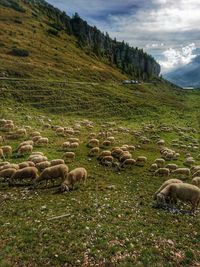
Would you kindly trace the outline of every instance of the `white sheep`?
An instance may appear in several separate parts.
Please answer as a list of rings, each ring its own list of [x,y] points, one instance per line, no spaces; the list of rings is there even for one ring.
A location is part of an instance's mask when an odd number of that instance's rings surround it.
[[[144,166],[145,165],[147,161],[147,157],[143,156],[138,156],[138,158],[136,160],[136,165],[139,166]]]
[[[88,154],[88,156],[92,157],[93,156],[98,156],[99,155],[99,151],[100,151],[99,147],[93,147],[95,148],[91,148]]]
[[[75,160],[75,153],[73,152],[67,152],[63,154],[62,158],[64,158],[67,162],[71,162]]]
[[[196,176],[198,177],[194,177],[192,180],[192,184],[198,186],[196,187],[200,187],[200,177]]]
[[[61,192],[68,191],[70,190],[68,189],[74,189],[75,182],[76,183],[82,181],[85,185],[87,177],[87,172],[85,168],[79,167],[69,172],[66,178],[61,185]]]
[[[163,168],[165,165],[165,160],[162,158],[158,158],[153,162],[157,164],[158,168]]]
[[[167,168],[160,168],[156,170],[154,174],[155,176],[159,175],[160,176],[169,176],[170,172],[171,171]]]
[[[155,200],[157,196],[164,188],[170,184],[175,183],[182,183],[184,182],[178,179],[168,179],[170,180],[165,181],[155,193],[154,196],[154,200]]]
[[[61,164],[65,164],[65,161],[62,159],[54,159],[50,161],[52,167],[53,166]]]
[[[68,172],[68,166],[64,164],[59,164],[61,165],[57,165],[49,167],[43,170],[41,174],[35,179],[34,184],[35,186],[42,181],[46,181],[46,187],[48,182],[50,179],[54,184],[54,179],[62,178],[63,182],[67,176]]]
[[[168,197],[172,204],[175,204],[177,200],[178,199],[182,201],[191,203],[191,212],[195,212],[200,202],[200,190],[197,186],[185,183],[172,183],[166,187],[157,195],[157,199],[158,203],[165,203],[166,199],[168,199]]]
[[[25,145],[21,146],[18,150],[18,154],[23,155],[24,154],[31,153],[33,149],[33,146],[31,145]]]
[[[189,178],[190,174],[190,169],[188,168],[177,168],[176,170],[172,171],[172,174],[177,176]]]
[[[97,139],[91,139],[91,141],[90,139],[87,145],[87,146],[91,148],[95,147],[99,147],[99,140]]]

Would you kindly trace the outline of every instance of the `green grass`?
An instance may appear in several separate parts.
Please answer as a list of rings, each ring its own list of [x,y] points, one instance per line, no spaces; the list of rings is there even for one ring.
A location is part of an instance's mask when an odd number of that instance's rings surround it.
[[[131,170],[124,170],[119,173],[101,166],[94,157],[90,162],[87,157],[88,149],[86,145],[88,133],[83,127],[80,138],[83,142],[76,153],[76,161],[69,165],[71,170],[75,167],[82,166],[88,170],[89,176],[86,186],[78,185],[75,191],[63,194],[56,194],[56,188],[45,188],[43,184],[35,191],[30,191],[23,187],[9,188],[6,183],[1,183],[1,201],[0,222],[2,226],[1,241],[0,266],[82,266],[85,262],[85,266],[108,266],[113,266],[117,263],[117,266],[193,266],[200,261],[199,245],[200,241],[199,233],[200,229],[199,214],[195,216],[173,214],[152,208],[153,201],[151,196],[166,178],[154,177],[148,170],[150,165],[159,155],[159,151],[155,144],[144,145],[133,153],[134,159],[139,155],[144,155],[148,157],[148,164],[144,167],[135,167]],[[12,105],[12,109],[5,107],[3,117],[15,119],[18,125],[24,125],[26,115],[31,115],[33,119],[26,121],[26,125],[30,125],[35,129],[40,130],[43,136],[49,137],[51,143],[46,147],[35,147],[34,150],[41,150],[51,159],[61,157],[62,153],[60,146],[66,138],[56,136],[52,130],[42,130],[42,123],[38,120],[38,116],[42,115],[52,119],[52,124],[72,125],[77,120],[83,118],[70,114],[61,116],[16,103]],[[138,140],[131,134],[117,133],[115,145],[121,145],[125,143],[137,144]],[[139,122],[132,119],[118,117],[118,126],[124,126],[134,129],[142,128]],[[168,133],[160,132],[160,137],[165,139],[169,148],[172,139],[180,139],[176,132]],[[95,118],[95,131],[99,130],[101,124],[105,119]],[[68,213],[68,216],[61,219],[49,221],[48,218]],[[9,160],[13,162],[22,162],[28,157],[18,158],[14,157]],[[177,164],[183,167],[183,155],[184,151],[180,150],[181,157]],[[20,141],[13,141],[6,142],[15,148]],[[189,133],[196,139],[200,138],[198,133]],[[198,152],[191,152],[196,159]],[[112,121],[114,117],[110,117],[105,120]],[[146,136],[150,138],[151,134],[146,132]],[[198,159],[195,164],[200,164]]]

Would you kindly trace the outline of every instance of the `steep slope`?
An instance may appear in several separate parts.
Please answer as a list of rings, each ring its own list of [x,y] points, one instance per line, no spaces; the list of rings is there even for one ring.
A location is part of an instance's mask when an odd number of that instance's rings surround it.
[[[90,80],[94,81],[109,80],[119,80],[127,78],[114,67],[103,63],[94,55],[87,55],[84,51],[77,47],[77,41],[75,37],[69,35],[63,31],[57,36],[47,32],[52,28],[48,25],[55,21],[51,20],[38,9],[37,17],[29,5],[19,1],[20,5],[27,12],[20,12],[12,8],[2,5],[2,0],[0,3],[1,18],[0,23],[0,34],[1,38],[0,43],[0,77],[6,77],[40,78],[53,79]],[[23,51],[27,52],[29,56],[24,55],[18,56],[18,51],[23,53]]]
[[[165,78],[174,83],[180,86],[185,87],[190,87],[199,88],[200,86],[200,56],[197,56],[192,62],[182,67],[175,70],[164,75]]]
[[[153,58],[145,53],[141,50],[129,47],[127,44],[114,41],[107,35],[102,34],[96,27],[91,27],[84,21],[76,15],[71,19],[65,13],[60,11],[42,0],[0,0],[1,15],[0,28],[1,39],[0,46],[0,59],[3,63],[0,67],[0,76],[23,77],[33,77],[58,78],[82,80],[120,80],[125,79],[128,73],[132,77],[137,77],[142,79],[151,78],[159,75],[160,68]]]

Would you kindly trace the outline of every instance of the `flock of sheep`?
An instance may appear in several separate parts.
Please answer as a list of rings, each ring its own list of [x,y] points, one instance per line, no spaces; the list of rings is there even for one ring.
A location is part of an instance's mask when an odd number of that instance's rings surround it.
[[[195,158],[191,156],[191,153],[197,154],[199,147],[198,141],[193,136],[197,133],[197,129],[179,127],[175,126],[171,127],[166,125],[155,126],[154,124],[143,124],[140,130],[133,130],[126,127],[120,127],[114,122],[107,122],[100,125],[100,131],[96,130],[94,123],[88,120],[83,120],[76,122],[70,127],[63,127],[50,123],[43,123],[42,130],[52,131],[56,138],[65,138],[59,149],[63,152],[61,158],[50,160],[40,151],[35,151],[35,148],[48,146],[51,141],[48,137],[43,137],[39,131],[35,131],[31,126],[17,127],[12,120],[0,119],[0,142],[2,145],[0,148],[0,177],[7,181],[10,186],[15,186],[17,181],[29,180],[34,188],[43,182],[52,182],[59,181],[59,186],[60,192],[68,191],[74,189],[74,185],[78,182],[86,183],[87,177],[87,171],[84,167],[79,167],[69,171],[68,164],[76,160],[76,152],[82,144],[86,146],[88,150],[87,159],[94,157],[100,164],[106,168],[110,168],[117,172],[127,168],[133,168],[137,166],[143,167],[150,163],[149,170],[153,176],[160,176],[168,178],[156,192],[154,196],[155,201],[160,205],[175,205],[178,199],[182,201],[191,202],[191,211],[195,212],[200,202],[200,166],[196,164],[196,159],[200,159],[198,154]],[[145,155],[134,156],[136,151],[138,152],[151,144],[160,153],[160,157],[156,158],[153,162],[149,162]],[[168,148],[166,145],[166,141],[160,138],[160,133],[175,133],[180,137],[176,140],[172,140]],[[119,145],[117,138],[118,134],[130,136],[135,139],[135,143]],[[20,159],[22,157],[27,157],[27,161],[16,163],[10,163],[7,159],[12,159],[13,155]],[[21,141],[15,149],[9,144],[9,140]],[[173,162],[180,162],[183,157],[181,164],[185,165],[180,167]],[[190,178],[192,176],[191,183],[186,183],[185,180]],[[83,139],[82,134],[84,131],[88,135]]]

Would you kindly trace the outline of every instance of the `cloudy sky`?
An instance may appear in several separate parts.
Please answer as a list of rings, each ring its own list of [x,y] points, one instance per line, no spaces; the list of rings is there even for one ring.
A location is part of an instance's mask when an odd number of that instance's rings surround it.
[[[138,46],[154,56],[158,60],[162,67],[162,71],[166,72],[190,62],[200,50],[200,0],[48,0],[48,2],[61,9],[66,11],[69,16],[77,12],[81,17],[87,20],[90,25],[95,25],[101,30],[105,32],[107,31],[111,37],[115,37],[119,40],[123,40],[134,46]]]

